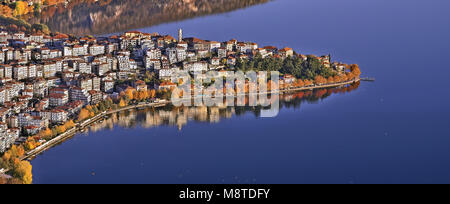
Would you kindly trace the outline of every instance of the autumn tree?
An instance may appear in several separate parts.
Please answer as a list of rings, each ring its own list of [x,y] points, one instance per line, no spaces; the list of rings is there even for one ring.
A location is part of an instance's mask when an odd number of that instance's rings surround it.
[[[84,108],[90,112],[93,112],[93,106],[89,105],[88,105]]]
[[[306,80],[308,79],[304,80],[305,86],[309,86],[313,85],[313,82],[310,80]]]
[[[123,91],[122,91],[119,93],[119,97],[125,97],[126,95],[127,94]]]
[[[314,80],[314,83],[317,85],[319,85],[327,83],[327,81],[324,77],[320,76],[316,76]]]
[[[32,182],[32,168],[31,164],[27,161],[21,161],[18,159],[17,158],[14,162],[14,171],[13,169],[14,174],[13,176],[17,178],[21,179],[24,184],[31,184]]]
[[[304,87],[305,85],[304,81],[300,79],[298,79],[295,83],[294,85],[297,87]]]
[[[138,100],[139,100],[139,92],[138,91],[134,91],[133,94],[133,99]]]
[[[9,6],[5,5],[0,5],[0,14],[8,17],[11,17],[13,13],[12,9]]]
[[[151,98],[155,98],[156,96],[156,92],[153,88],[152,90],[149,90],[149,97]]]
[[[66,129],[70,129],[76,126],[75,125],[75,124],[73,120],[68,120],[70,121],[67,121],[64,125]]]
[[[46,128],[46,129],[42,131],[40,135],[41,135],[41,137],[47,140],[51,139],[52,135],[52,131],[48,128]]]
[[[346,73],[346,76],[348,80],[352,80],[356,77],[352,74],[354,73],[348,72],[350,73]]]
[[[353,64],[351,65],[350,66],[350,70],[353,77],[360,77],[361,73],[361,72],[358,65],[357,64]]]
[[[33,6],[28,6],[28,3],[24,1],[16,1],[15,4],[15,8],[13,12],[13,15],[16,16],[24,15],[28,13],[33,11]]]
[[[129,100],[133,100],[134,98],[134,91],[135,93],[134,89],[128,88],[130,89],[127,89],[125,93]]]
[[[343,81],[344,82],[349,80],[346,74],[342,74],[344,75],[340,75],[341,81]]]
[[[78,117],[78,121],[82,121],[90,117],[90,112],[86,109],[85,108],[81,109],[81,110]]]
[[[121,107],[125,107],[127,105],[125,101],[122,99],[121,98],[119,105]]]
[[[342,81],[340,76],[338,75],[337,74],[334,78],[334,81],[337,83]]]
[[[329,78],[328,76],[327,83],[331,83],[329,84],[334,83],[335,83],[334,77],[330,76]]]
[[[28,151],[31,150],[32,150],[39,146],[41,144],[37,144],[39,143],[37,142],[32,138],[31,138],[27,139],[27,140],[24,145],[25,147]]]
[[[24,156],[25,152],[24,148],[22,147],[24,146],[18,146],[17,149],[17,156],[20,157]]]
[[[63,125],[59,125],[61,126],[57,126],[56,129],[57,133],[60,134],[64,133],[66,131],[66,127]]]

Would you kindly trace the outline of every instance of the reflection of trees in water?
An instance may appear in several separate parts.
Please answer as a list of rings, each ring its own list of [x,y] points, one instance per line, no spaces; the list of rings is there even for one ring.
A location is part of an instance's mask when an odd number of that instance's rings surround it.
[[[46,8],[40,14],[24,16],[27,21],[34,23],[43,23],[48,25],[51,30],[69,34],[81,35],[96,34],[104,34],[120,32],[140,28],[176,21],[187,19],[200,16],[228,12],[234,10],[270,1],[268,0],[171,0],[101,0],[95,3],[79,0],[71,2],[66,8],[62,5],[54,6]]]
[[[132,128],[137,126],[141,126],[147,128],[162,126],[176,126],[180,129],[190,121],[196,121],[214,123],[219,123],[221,118],[230,118],[234,115],[238,117],[245,114],[251,113],[258,117],[261,113],[262,107],[248,107],[250,106],[237,107],[181,107],[167,106],[162,108],[147,108],[143,110],[131,110],[113,114],[107,119],[92,126],[90,130],[95,132],[104,129],[112,129],[116,125],[127,128]],[[310,91],[302,91],[280,95],[280,109],[285,108],[290,108],[299,109],[302,103],[316,103],[334,94],[345,94],[357,89],[361,83],[356,81],[356,83],[343,87],[325,89],[321,89]]]
[[[290,94],[285,94],[282,98],[280,105],[283,109],[283,107],[288,108],[299,108],[301,103],[305,102],[305,101],[309,103],[317,103],[321,100],[325,99],[333,94],[343,94],[351,92],[359,87],[360,83],[361,82],[357,82],[344,87],[329,88],[327,89],[321,89],[310,91],[306,91],[298,92]]]

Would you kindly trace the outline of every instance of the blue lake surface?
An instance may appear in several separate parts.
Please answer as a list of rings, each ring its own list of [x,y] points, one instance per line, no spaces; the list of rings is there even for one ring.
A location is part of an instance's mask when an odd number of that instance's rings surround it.
[[[362,82],[358,89],[346,94],[335,94],[313,103],[305,102],[298,107],[283,107],[276,118],[260,118],[251,113],[221,119],[216,123],[189,121],[180,129],[175,125],[164,125],[150,128],[140,122],[128,129],[118,125],[113,127],[78,135],[38,156],[32,162],[34,183],[307,183],[450,183],[450,79],[450,70],[448,66],[450,39],[449,11],[450,0],[426,0],[275,0],[268,3],[214,16],[208,16],[141,29],[146,32],[156,32],[176,36],[177,28],[183,28],[185,37],[192,36],[212,40],[223,41],[235,38],[241,41],[252,41],[261,45],[290,46],[300,53],[322,55],[330,53],[335,61],[359,64],[364,76],[375,77],[376,83]]]

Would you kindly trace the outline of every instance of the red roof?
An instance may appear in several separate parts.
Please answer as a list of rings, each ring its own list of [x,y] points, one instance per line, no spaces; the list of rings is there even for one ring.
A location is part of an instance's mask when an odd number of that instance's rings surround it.
[[[278,47],[270,46],[265,46],[264,49],[272,50],[276,50],[277,48]]]
[[[278,51],[283,52],[291,51],[294,49],[286,47],[280,50]]]
[[[50,96],[48,97],[53,98],[64,98],[67,96],[63,94],[53,93],[52,93],[48,95]]]

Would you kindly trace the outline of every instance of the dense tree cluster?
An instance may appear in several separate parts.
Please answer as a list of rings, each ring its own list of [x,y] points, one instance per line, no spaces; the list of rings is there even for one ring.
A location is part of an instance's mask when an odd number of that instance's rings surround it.
[[[35,12],[40,11],[41,6],[38,2],[30,5],[27,1],[17,1],[10,3],[12,1],[4,1],[0,6],[0,25],[4,26],[9,31],[15,32],[20,31],[31,33],[39,33],[48,34],[51,32],[46,25],[38,23],[34,24],[30,24],[25,20],[21,17],[27,14],[31,14]],[[64,2],[64,0],[53,0],[60,2]]]
[[[72,119],[63,124],[54,126],[46,129],[33,136],[28,137],[26,141],[22,144],[18,145],[14,145],[6,152],[3,155],[0,159],[0,168],[9,169],[8,174],[12,175],[13,179],[0,178],[0,184],[5,183],[19,183],[28,184],[32,183],[32,174],[31,170],[32,168],[30,162],[21,160],[21,159],[25,154],[25,152],[33,150],[37,147],[41,145],[40,141],[43,139],[48,141],[65,132],[75,127],[76,125]]]
[[[70,120],[65,123],[60,125],[55,126],[51,128],[47,128],[44,130],[40,132],[35,136],[33,137],[29,137],[29,140],[34,138],[36,140],[43,139],[48,141],[49,140],[55,137],[60,134],[61,134],[74,127],[75,127],[75,124],[73,120]],[[36,147],[40,145],[40,144],[33,143],[32,139],[30,142],[30,144],[28,150],[32,150]]]
[[[14,7],[15,7],[13,11],[13,16],[19,16],[24,15],[29,13],[34,12],[34,5],[27,5],[29,4],[25,1],[16,1]]]
[[[117,108],[117,107],[116,103],[115,105],[112,99],[108,98],[108,99],[101,102],[95,105],[88,105],[82,109],[81,110],[78,116],[78,121],[82,121],[93,117],[98,114],[102,112]]]
[[[302,58],[294,57],[289,57],[285,59],[273,57],[269,57],[263,58],[261,56],[257,56],[252,59],[237,59],[235,68],[239,70],[246,71],[278,71],[284,74],[290,74],[294,76],[299,79],[305,79],[314,80],[316,76],[321,76],[326,78],[335,76],[338,74],[332,69],[324,66],[320,60],[313,56],[308,56],[307,60],[303,60]]]
[[[5,27],[4,28],[8,31],[12,32],[16,32],[20,31],[29,33],[46,34],[50,34],[50,30],[49,29],[46,25],[42,24],[31,24],[27,22],[24,20],[9,16],[0,15],[0,25]]]
[[[236,70],[247,71],[278,71],[283,75],[291,75],[296,78],[293,83],[285,84],[281,84],[279,88],[281,89],[306,87],[316,85],[320,85],[331,84],[350,81],[361,76],[361,72],[357,64],[347,65],[346,70],[341,72],[335,70],[324,65],[320,59],[312,55],[307,56],[307,60],[297,57],[289,57],[284,59],[275,57],[269,57],[263,58],[259,55],[252,59],[238,59],[235,66]],[[270,81],[268,90],[271,90]]]
[[[5,169],[9,169],[9,173],[15,178],[19,180],[14,181],[16,182],[20,181],[20,183],[27,184],[31,184],[32,182],[32,168],[31,164],[27,161],[23,161],[19,159],[25,154],[25,149],[21,146],[17,146],[13,145],[8,151],[4,153],[2,157],[0,159],[0,167]],[[10,181],[3,180],[2,182],[8,183]]]
[[[9,3],[12,1],[7,1],[3,0],[1,5],[0,6],[0,15],[12,17],[10,16],[20,16],[35,12],[40,12],[42,6],[47,6],[51,6],[63,3],[66,1],[64,0],[44,0],[42,1],[42,5],[38,2],[32,3],[34,4],[29,4],[28,1],[22,0],[18,0],[12,3]]]

